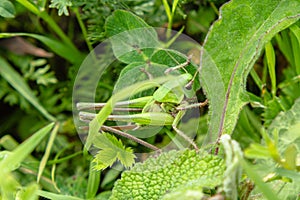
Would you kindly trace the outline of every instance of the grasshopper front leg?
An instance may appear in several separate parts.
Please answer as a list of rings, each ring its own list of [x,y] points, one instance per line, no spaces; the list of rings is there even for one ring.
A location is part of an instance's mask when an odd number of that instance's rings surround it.
[[[172,124],[172,128],[173,128],[175,132],[183,138],[193,146],[198,153],[199,149],[198,147],[193,140],[186,135],[180,130],[177,127],[180,121],[184,115],[186,111],[184,110],[182,110],[178,112]]]

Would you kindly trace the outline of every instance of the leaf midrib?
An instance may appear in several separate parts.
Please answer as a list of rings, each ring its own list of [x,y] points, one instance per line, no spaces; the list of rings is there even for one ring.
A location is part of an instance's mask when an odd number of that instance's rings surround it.
[[[282,2],[280,1],[278,4],[260,26],[252,35],[253,35],[247,44],[242,50],[237,60],[229,81],[229,82],[225,95],[225,100],[223,108],[219,127],[218,134],[218,141],[222,134],[224,126],[225,118],[228,106],[229,99],[234,78],[235,78],[236,72],[245,53],[247,49],[249,49],[250,44],[252,44],[253,40],[255,37],[265,25],[274,14]],[[265,33],[260,35],[259,39],[256,41],[259,41],[257,45],[256,46],[256,50],[249,63],[249,64],[253,62],[253,61],[256,57],[256,55],[258,55],[260,48],[257,48],[260,46],[262,38],[269,33],[272,29],[276,28],[279,24],[290,18],[295,18],[300,15],[300,14],[284,18],[274,25],[268,29]],[[206,42],[208,37],[207,37],[203,45],[205,47]],[[213,62],[217,67],[215,60]],[[222,17],[218,18],[221,19],[221,18]]]

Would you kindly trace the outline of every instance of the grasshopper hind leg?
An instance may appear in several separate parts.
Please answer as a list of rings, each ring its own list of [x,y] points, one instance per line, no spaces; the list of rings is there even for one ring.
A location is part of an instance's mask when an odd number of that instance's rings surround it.
[[[185,113],[184,109],[183,111],[179,111],[176,116],[173,122],[172,127],[175,132],[184,139],[190,144],[193,146],[197,153],[199,150],[199,149],[195,142],[189,137],[180,130],[177,127],[177,126],[179,122],[182,118]]]
[[[199,150],[199,149],[195,142],[190,138],[186,135],[180,130],[175,126],[172,126],[173,130],[179,135],[183,138],[189,143],[193,146],[197,153]]]

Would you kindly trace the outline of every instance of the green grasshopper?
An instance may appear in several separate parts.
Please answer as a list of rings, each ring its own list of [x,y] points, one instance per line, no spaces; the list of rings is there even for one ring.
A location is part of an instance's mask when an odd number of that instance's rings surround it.
[[[193,96],[193,91],[186,89],[187,86],[191,84],[195,76],[188,73],[178,75],[175,80],[169,80],[156,89],[152,96],[147,96],[138,98],[131,100],[118,102],[115,104],[114,111],[127,112],[134,112],[134,113],[123,115],[109,115],[107,121],[127,122],[131,124],[120,126],[109,126],[103,125],[100,130],[111,132],[120,135],[143,145],[155,151],[159,150],[157,147],[121,130],[135,130],[142,126],[148,125],[155,126],[171,126],[175,132],[189,143],[198,151],[198,148],[194,141],[177,128],[180,121],[188,109],[197,108],[201,107],[207,104],[207,101],[201,103],[191,104],[184,98]],[[78,103],[76,108],[80,111],[79,115],[81,120],[87,122],[91,121],[95,116],[95,114],[82,111],[84,110],[93,109],[100,110],[106,103]],[[183,68],[189,64],[191,57],[188,57],[186,62],[165,70],[165,75],[177,69]],[[82,127],[86,129],[88,127]]]

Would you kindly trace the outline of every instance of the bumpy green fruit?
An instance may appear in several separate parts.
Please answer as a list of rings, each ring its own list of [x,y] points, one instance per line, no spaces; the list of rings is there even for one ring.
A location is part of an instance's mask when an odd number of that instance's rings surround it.
[[[131,200],[129,199],[138,200],[152,200],[162,199],[164,195],[169,196],[170,193],[181,191],[182,189],[187,190],[189,189],[194,190],[196,189],[200,191],[203,187],[208,188],[213,188],[221,184],[223,179],[223,174],[225,169],[225,165],[222,159],[216,156],[207,154],[206,152],[197,153],[193,150],[186,149],[181,151],[172,151],[162,154],[156,158],[151,158],[142,163],[137,163],[131,170],[123,172],[121,179],[117,181],[113,190],[110,200]]]

